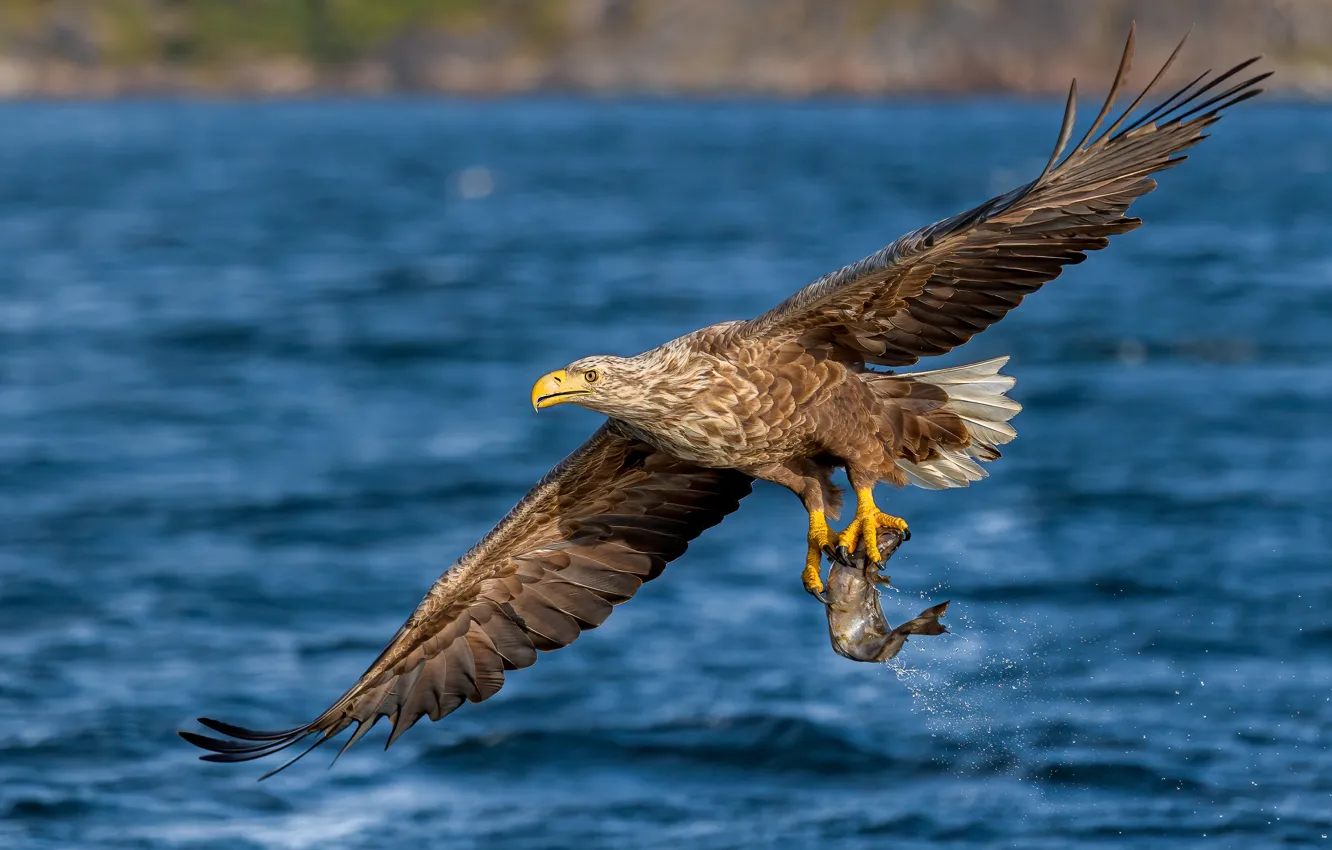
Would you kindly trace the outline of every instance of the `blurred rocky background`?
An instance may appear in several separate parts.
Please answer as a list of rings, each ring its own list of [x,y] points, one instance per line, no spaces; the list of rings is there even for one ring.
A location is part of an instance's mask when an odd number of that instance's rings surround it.
[[[1332,0],[232,0],[0,0],[0,96],[12,98],[193,94],[257,96],[423,92],[487,95],[535,92],[640,94],[769,95],[1013,92],[1047,94],[1063,89],[1075,72],[1094,85],[1109,74],[1131,20],[1139,22],[1139,72],[1159,61],[1192,25],[1190,68],[1266,53],[1277,74],[1272,87],[1315,96],[1332,96]]]

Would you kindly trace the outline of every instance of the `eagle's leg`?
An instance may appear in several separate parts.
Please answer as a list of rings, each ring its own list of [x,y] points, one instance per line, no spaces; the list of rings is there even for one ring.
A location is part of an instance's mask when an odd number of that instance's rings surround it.
[[[839,535],[838,546],[853,554],[863,544],[866,557],[876,564],[882,562],[877,539],[878,528],[892,529],[901,533],[903,540],[909,539],[910,533],[906,522],[901,518],[881,512],[873,500],[873,487],[856,488],[858,502],[855,517],[845,530]]]
[[[799,497],[808,515],[807,555],[801,575],[802,584],[806,591],[823,601],[824,585],[821,574],[821,560],[824,547],[831,547],[835,539],[827,524],[825,511],[830,507],[835,518],[839,502],[836,498],[826,499],[825,490],[832,470],[804,462],[788,464],[773,464],[745,470],[749,474],[787,487]]]
[[[809,529],[807,539],[807,554],[805,566],[801,575],[802,585],[807,592],[821,599],[824,587],[821,575],[821,561],[823,549],[832,544],[832,536],[823,511],[818,509],[809,510]]]

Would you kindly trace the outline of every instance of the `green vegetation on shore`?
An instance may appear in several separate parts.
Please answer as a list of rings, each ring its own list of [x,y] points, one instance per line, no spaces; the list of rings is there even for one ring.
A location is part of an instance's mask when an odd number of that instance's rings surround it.
[[[1272,87],[1332,96],[1332,18],[1325,0],[1037,0],[0,0],[0,96],[113,96],[161,92],[281,95],[334,91],[369,93],[404,91],[498,94],[556,90],[573,92],[809,95],[828,92],[857,94],[1004,91],[1057,94],[1072,76],[1114,66],[1130,21],[1139,22],[1139,62],[1162,59],[1184,32],[1195,26],[1187,54],[1194,65],[1220,65],[1262,52],[1275,72]]]
[[[522,2],[483,0],[102,0],[54,7],[50,0],[5,0],[0,6],[0,46],[30,45],[59,52],[63,47],[77,53],[80,40],[99,60],[111,65],[127,66],[160,63],[201,67],[254,57],[298,57],[321,66],[338,65],[370,55],[401,34],[412,31],[433,30],[461,33],[497,25],[521,36],[522,47],[538,49],[556,40],[565,15],[561,0]],[[50,43],[62,34],[71,39],[69,44]]]

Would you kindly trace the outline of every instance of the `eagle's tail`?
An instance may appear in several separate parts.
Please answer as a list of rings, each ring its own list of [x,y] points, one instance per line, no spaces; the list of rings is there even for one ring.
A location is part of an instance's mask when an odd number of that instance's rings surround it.
[[[952,447],[939,446],[935,456],[913,462],[903,457],[896,463],[912,484],[929,489],[963,487],[988,475],[981,464],[1001,457],[998,446],[1008,442],[1017,435],[1009,421],[1021,410],[1021,405],[1004,395],[1015,383],[1014,378],[998,373],[1008,360],[1006,356],[972,364],[925,372],[895,375],[893,379],[924,383],[942,390],[948,399],[933,412],[940,414],[952,414],[965,430],[968,439],[960,441],[963,445]]]

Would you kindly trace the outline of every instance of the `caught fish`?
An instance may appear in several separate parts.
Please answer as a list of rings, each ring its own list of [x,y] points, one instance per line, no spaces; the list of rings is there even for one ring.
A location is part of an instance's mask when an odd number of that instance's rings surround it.
[[[861,551],[851,554],[838,550],[829,552],[831,565],[825,592],[825,598],[830,637],[834,650],[839,654],[855,661],[876,662],[887,661],[898,654],[910,635],[938,635],[949,631],[939,620],[947,608],[949,601],[928,608],[914,619],[895,627],[889,625],[882,611],[878,587],[889,585],[889,577],[879,574],[879,567]],[[891,531],[879,535],[879,548],[884,563],[894,553],[903,539],[900,533]]]

